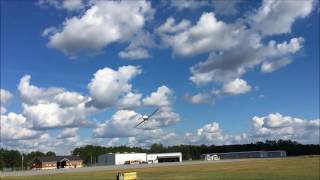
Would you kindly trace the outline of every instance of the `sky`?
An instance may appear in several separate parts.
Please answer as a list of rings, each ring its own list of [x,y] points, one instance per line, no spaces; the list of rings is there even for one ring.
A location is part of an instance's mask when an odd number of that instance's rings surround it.
[[[221,0],[199,1],[194,0],[160,1],[46,0],[28,1],[16,0],[3,0],[1,7],[1,146],[8,149],[15,149],[25,152],[36,151],[54,151],[60,154],[68,154],[73,148],[88,145],[115,146],[124,145],[148,148],[152,143],[161,143],[165,145],[190,144],[206,144],[210,145],[241,144],[265,140],[291,139],[306,144],[319,144],[319,3],[314,0],[303,0],[225,1]],[[142,115],[148,115],[156,109],[160,109],[150,120],[135,128]]]

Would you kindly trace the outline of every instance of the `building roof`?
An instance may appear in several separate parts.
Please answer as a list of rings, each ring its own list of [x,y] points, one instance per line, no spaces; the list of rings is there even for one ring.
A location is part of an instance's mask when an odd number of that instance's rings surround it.
[[[77,156],[42,156],[40,157],[36,157],[34,160],[36,159],[42,162],[46,162],[59,161],[63,161],[61,160],[66,159],[70,161],[74,161],[83,160]]]

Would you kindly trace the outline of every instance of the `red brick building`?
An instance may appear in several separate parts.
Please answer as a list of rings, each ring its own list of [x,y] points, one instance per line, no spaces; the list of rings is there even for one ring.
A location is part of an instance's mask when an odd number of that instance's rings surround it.
[[[42,157],[37,157],[33,159],[31,166],[32,169],[50,169],[69,168],[78,168],[83,166],[83,161],[77,156],[44,156]]]

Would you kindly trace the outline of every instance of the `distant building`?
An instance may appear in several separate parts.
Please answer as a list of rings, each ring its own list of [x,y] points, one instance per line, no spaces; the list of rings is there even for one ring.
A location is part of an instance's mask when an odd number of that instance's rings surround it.
[[[98,164],[101,165],[114,165],[133,164],[137,164],[146,163],[146,153],[108,153],[110,154],[105,154],[98,156]]]
[[[50,169],[69,168],[78,168],[83,166],[83,161],[77,156],[43,156],[41,157],[37,157],[32,160],[31,168],[34,169]]]
[[[253,151],[237,152],[219,153],[213,153],[203,154],[201,155],[201,159],[206,160],[217,160],[216,157],[218,157],[218,159],[232,159],[251,158],[263,158],[282,157],[286,157],[286,152],[281,150],[277,150],[279,151]]]
[[[135,164],[154,163],[171,162],[181,162],[182,160],[182,154],[180,153],[160,153],[156,154],[136,153],[108,153],[110,154],[105,154],[98,156],[98,165],[114,165]]]
[[[172,162],[182,162],[182,153],[180,152],[176,152],[174,153],[163,153],[151,154],[147,154],[147,162],[150,163],[155,163]]]

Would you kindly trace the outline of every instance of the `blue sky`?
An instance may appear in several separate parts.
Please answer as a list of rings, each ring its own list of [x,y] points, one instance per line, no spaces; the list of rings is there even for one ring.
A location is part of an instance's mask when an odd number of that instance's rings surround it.
[[[168,145],[177,144],[223,144],[246,143],[252,141],[251,135],[258,139],[268,139],[291,138],[303,143],[319,143],[319,7],[316,1],[264,1],[258,2],[228,1],[105,1],[65,0],[15,1],[1,1],[1,120],[3,145],[8,148],[17,148],[27,152],[36,148],[43,150],[54,150],[60,153],[69,152],[72,148],[88,144],[111,145],[125,145],[148,147],[151,143],[160,142]],[[141,114],[150,112],[158,108],[160,109],[152,121],[137,129],[132,129]],[[69,145],[64,150],[55,147],[62,143]]]

